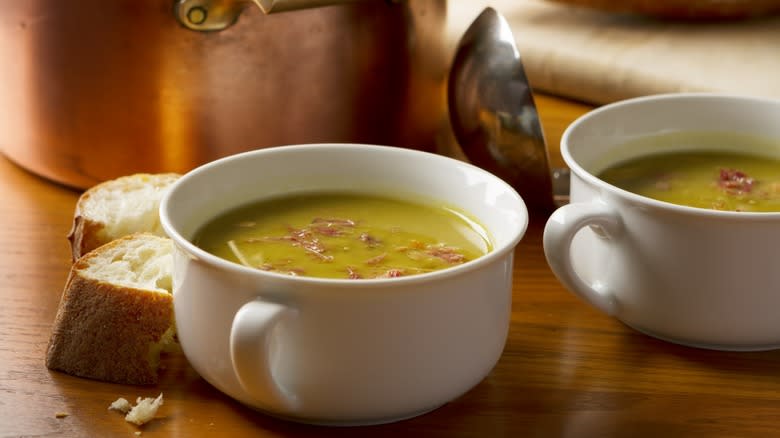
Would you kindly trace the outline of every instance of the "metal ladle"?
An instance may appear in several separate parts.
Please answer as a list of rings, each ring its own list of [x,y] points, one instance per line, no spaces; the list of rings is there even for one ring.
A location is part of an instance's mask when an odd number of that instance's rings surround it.
[[[456,138],[464,154],[472,163],[497,175],[515,188],[531,209],[549,210],[568,201],[568,169],[550,169],[546,143],[532,94],[510,26],[496,10],[488,7],[471,24],[458,44],[448,81],[448,101],[451,124]]]

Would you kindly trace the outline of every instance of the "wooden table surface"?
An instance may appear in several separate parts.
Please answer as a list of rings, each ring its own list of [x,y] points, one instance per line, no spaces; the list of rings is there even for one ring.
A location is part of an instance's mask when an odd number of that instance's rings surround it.
[[[504,354],[492,373],[469,393],[428,414],[395,424],[360,428],[329,428],[286,423],[250,410],[224,396],[199,377],[180,353],[168,356],[160,384],[149,387],[116,385],[87,380],[49,371],[44,365],[45,348],[70,262],[66,237],[78,193],[43,180],[0,158],[0,295],[0,436],[134,436],[137,431],[146,436],[340,436],[510,437],[683,436],[773,436],[780,433],[780,351],[749,353],[716,352],[672,345],[643,335],[602,314],[566,291],[552,275],[542,254],[541,235],[546,217],[532,214],[531,224],[517,251],[511,328]],[[545,96],[536,97],[549,144],[557,145],[564,128],[590,107]],[[162,391],[165,401],[155,420],[140,429],[125,422],[122,415],[106,409],[117,397],[155,396]],[[557,150],[552,150],[552,164],[561,164]],[[58,411],[69,415],[56,419]]]

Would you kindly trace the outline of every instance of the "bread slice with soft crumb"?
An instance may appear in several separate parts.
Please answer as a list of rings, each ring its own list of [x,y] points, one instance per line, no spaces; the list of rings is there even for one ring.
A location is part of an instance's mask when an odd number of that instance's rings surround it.
[[[173,342],[175,329],[171,290],[172,251],[173,245],[170,239],[149,233],[133,233],[96,248],[77,260],[72,266],[59,305],[46,355],[46,367],[73,375],[117,383],[136,384],[152,384],[158,381],[158,369],[161,351]]]
[[[165,236],[159,221],[159,202],[168,189],[181,175],[174,173],[163,173],[155,174],[139,173],[121,177],[98,184],[85,191],[78,199],[74,214],[73,224],[68,236],[71,246],[72,260],[74,261],[91,250],[123,236],[137,232],[148,232],[161,236]]]

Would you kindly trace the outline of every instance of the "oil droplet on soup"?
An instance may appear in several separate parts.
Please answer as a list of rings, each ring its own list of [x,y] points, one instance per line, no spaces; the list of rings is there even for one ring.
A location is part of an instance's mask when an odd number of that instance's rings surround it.
[[[682,151],[678,152],[651,154],[619,163],[602,172],[597,176],[602,180],[625,190],[651,198],[680,205],[719,210],[751,212],[780,212],[780,160],[758,155],[720,151]]]
[[[434,271],[461,264],[489,252],[492,248],[485,229],[465,214],[449,207],[386,197],[351,193],[310,193],[264,200],[243,206],[215,218],[198,231],[193,242],[204,250],[222,258],[258,269],[293,275],[327,278],[361,279],[399,277]]]

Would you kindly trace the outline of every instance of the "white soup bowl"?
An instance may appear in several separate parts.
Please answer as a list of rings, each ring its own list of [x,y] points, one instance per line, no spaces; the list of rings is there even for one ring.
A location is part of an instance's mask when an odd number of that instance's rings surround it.
[[[528,220],[526,208],[518,194],[502,180],[470,164],[435,154],[394,147],[346,144],[318,144],[269,148],[235,155],[204,165],[183,176],[163,199],[160,209],[163,228],[175,243],[173,290],[176,325],[183,352],[198,373],[218,389],[245,404],[272,415],[300,422],[346,425],[383,423],[419,415],[461,396],[488,375],[502,354],[510,322],[514,249],[524,234]],[[323,190],[397,194],[441,201],[473,216],[488,231],[494,250],[474,260],[437,272],[389,279],[345,280],[291,276],[249,268],[216,257],[195,246],[191,240],[200,227],[220,213],[253,201],[291,193]]]
[[[601,107],[576,120],[564,133],[561,145],[562,156],[571,170],[571,203],[556,210],[549,218],[544,231],[544,251],[553,272],[567,288],[605,313],[644,333],[679,344],[720,350],[761,350],[780,348],[780,213],[759,213],[720,211],[676,205],[633,194],[600,180],[596,175],[615,162],[653,152],[689,149],[722,149],[736,151],[747,149],[780,159],[780,100],[714,94],[679,93],[630,99]],[[677,132],[708,132],[711,139],[722,135],[723,141],[704,141],[681,144],[661,141],[654,144],[641,139]],[[725,141],[736,136],[759,137],[758,146]]]

